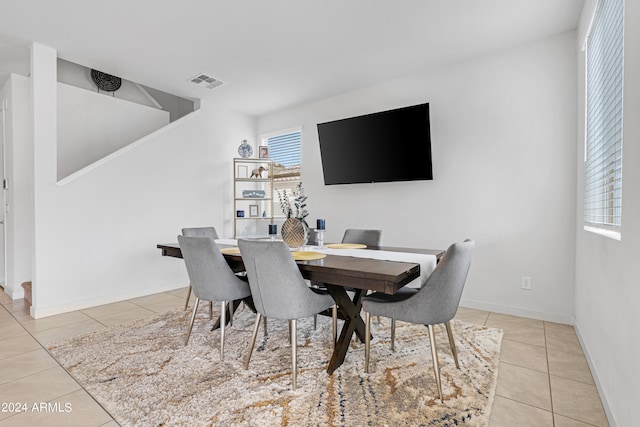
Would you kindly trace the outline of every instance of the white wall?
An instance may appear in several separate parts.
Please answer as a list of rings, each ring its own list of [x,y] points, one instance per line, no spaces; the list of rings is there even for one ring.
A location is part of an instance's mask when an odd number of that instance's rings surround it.
[[[232,186],[231,160],[236,152],[239,141],[255,133],[255,120],[248,116],[234,113],[211,102],[203,102],[200,110],[123,149],[106,162],[61,186],[56,184],[55,124],[42,117],[43,109],[52,110],[55,118],[55,52],[34,43],[34,104],[40,107],[34,111],[34,135],[36,172],[35,183],[35,243],[36,249],[33,317],[39,317],[186,286],[188,281],[182,260],[162,256],[155,244],[165,242],[174,242],[182,227],[212,225],[225,231],[225,218],[232,218],[232,206],[224,205],[224,195]]]
[[[476,239],[477,249],[463,298],[463,305],[569,323],[573,321],[575,228],[576,50],[573,32],[489,56],[315,102],[259,118],[258,133],[264,133],[303,124],[302,171],[312,223],[317,216],[327,218],[327,241],[339,241],[345,228],[383,228],[383,244],[413,247],[445,248],[451,243],[469,237]],[[316,123],[424,102],[430,102],[434,180],[408,183],[384,183],[369,185],[324,186],[316,127]],[[533,291],[520,290],[521,275],[532,276]]]
[[[7,262],[6,266],[7,274],[7,282],[4,291],[14,299],[22,298],[24,294],[21,284],[32,279],[32,249],[33,205],[33,146],[31,134],[30,82],[29,78],[15,74],[11,74],[3,89],[5,95],[0,97],[8,99],[9,103],[9,108],[7,112],[6,174],[8,181],[7,199],[6,234]]]
[[[103,95],[63,83],[58,83],[58,111],[57,178],[61,179],[170,123],[169,112],[121,99]]]
[[[3,179],[6,175],[5,171],[8,161],[5,161],[9,156],[7,144],[11,139],[11,125],[5,122],[9,122],[8,112],[5,111],[8,100],[10,96],[10,84],[0,82],[0,162],[1,160],[0,168]],[[4,209],[0,215],[0,219],[2,219],[2,225],[0,225],[0,285],[6,293],[11,294],[6,285],[7,280],[6,265],[7,261],[6,246],[6,235],[8,231],[6,224],[6,213]],[[5,195],[3,191],[0,200],[5,205]]]
[[[155,101],[162,106],[163,110],[170,112],[170,121],[172,122],[196,110],[195,101],[173,95],[145,86],[140,86],[152,96]]]
[[[589,362],[594,373],[612,425],[629,426],[638,424],[636,411],[640,396],[640,368],[636,360],[640,354],[640,342],[637,338],[637,327],[640,323],[640,146],[640,122],[637,118],[640,114],[640,2],[625,1],[624,97],[623,162],[622,241],[618,241],[584,231],[582,214],[583,190],[584,117],[579,115],[577,188],[578,192],[576,221],[577,225],[576,264],[576,297],[575,302],[576,328]],[[582,54],[578,57],[579,87],[584,87],[584,58]],[[584,111],[584,94],[579,91],[579,111]]]

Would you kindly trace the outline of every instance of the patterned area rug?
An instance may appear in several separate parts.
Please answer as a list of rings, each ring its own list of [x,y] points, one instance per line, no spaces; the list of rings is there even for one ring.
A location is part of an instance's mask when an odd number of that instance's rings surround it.
[[[424,326],[397,322],[395,353],[389,349],[390,321],[382,318],[379,325],[372,318],[372,342],[370,372],[364,374],[364,344],[354,340],[342,366],[330,377],[325,371],[331,351],[331,319],[319,317],[317,331],[313,327],[313,319],[298,321],[298,389],[290,390],[291,366],[287,321],[268,321],[268,335],[264,338],[261,327],[249,370],[243,370],[242,363],[247,351],[255,315],[242,305],[236,313],[233,326],[226,329],[225,361],[219,362],[219,330],[211,332],[208,310],[202,305],[189,344],[183,346],[190,313],[178,310],[67,340],[48,347],[52,354],[103,406],[123,426],[481,426],[487,426],[495,392],[502,331],[458,321],[452,321],[461,369],[455,368],[444,327],[436,328],[444,401],[438,400],[429,347],[428,330]]]

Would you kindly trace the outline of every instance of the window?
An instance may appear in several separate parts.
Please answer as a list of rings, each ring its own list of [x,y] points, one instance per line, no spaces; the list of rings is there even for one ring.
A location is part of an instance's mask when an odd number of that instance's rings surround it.
[[[262,145],[268,146],[270,158],[273,162],[273,201],[277,204],[279,199],[278,192],[282,193],[286,192],[290,198],[301,180],[301,128],[295,128],[281,131],[269,134],[262,137]],[[283,217],[284,215],[276,204],[274,211],[275,217]]]
[[[624,0],[601,0],[598,5],[586,46],[586,129],[584,216],[585,228],[590,230],[597,229],[612,231],[619,236],[622,206],[622,151],[623,129],[623,40]]]

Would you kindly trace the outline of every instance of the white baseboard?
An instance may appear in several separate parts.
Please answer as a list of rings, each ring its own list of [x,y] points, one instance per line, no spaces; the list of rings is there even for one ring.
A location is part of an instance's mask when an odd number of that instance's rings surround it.
[[[594,381],[608,421],[610,427],[618,427],[614,417],[603,390],[599,377],[598,371],[591,357],[587,346],[586,346],[581,334],[580,331],[579,325],[575,324],[574,328],[580,344],[588,364]]]
[[[17,288],[13,288],[5,287],[4,290],[5,294],[6,294],[13,300],[15,300],[24,298],[24,289],[21,287]]]
[[[30,316],[36,319],[88,308],[121,301],[169,291],[186,287],[188,283],[171,283],[149,288],[128,292],[80,301],[76,301],[66,304],[48,307],[36,307],[32,305],[30,309]]]
[[[460,302],[460,306],[468,308],[476,309],[494,312],[502,314],[512,315],[557,323],[572,325],[574,324],[575,318],[571,315],[544,312],[517,307],[496,304],[473,300],[463,299]]]

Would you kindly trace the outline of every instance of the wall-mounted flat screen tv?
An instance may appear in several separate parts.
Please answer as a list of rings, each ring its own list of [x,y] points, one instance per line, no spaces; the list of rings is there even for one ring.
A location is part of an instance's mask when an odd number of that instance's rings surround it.
[[[432,168],[429,103],[417,105],[317,124],[321,156],[325,185],[400,181],[433,180]]]

